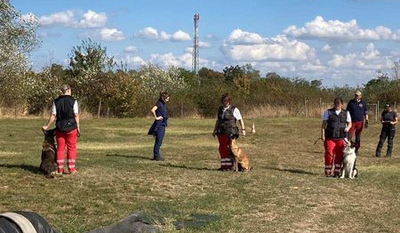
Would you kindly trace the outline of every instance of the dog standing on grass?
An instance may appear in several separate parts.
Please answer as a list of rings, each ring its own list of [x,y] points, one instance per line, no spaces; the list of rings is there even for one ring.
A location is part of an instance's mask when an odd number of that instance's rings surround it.
[[[44,139],[42,152],[41,159],[40,169],[44,174],[46,178],[54,178],[54,175],[57,170],[56,155],[56,151],[57,151],[55,143],[55,138],[54,140],[55,134],[54,129],[51,130],[43,131],[44,135]]]
[[[355,149],[355,143],[353,142],[349,142],[346,138],[345,140],[345,145],[343,151],[343,164],[340,178],[343,178],[347,177],[351,179],[354,179],[355,175],[356,175],[357,171],[354,167],[355,162],[356,158]]]
[[[240,169],[238,168],[241,168],[241,171],[246,172],[250,170],[250,160],[248,156],[242,149],[238,147],[236,139],[231,139],[230,142],[230,149],[231,153],[230,154],[233,160],[233,170],[235,171],[239,171]]]

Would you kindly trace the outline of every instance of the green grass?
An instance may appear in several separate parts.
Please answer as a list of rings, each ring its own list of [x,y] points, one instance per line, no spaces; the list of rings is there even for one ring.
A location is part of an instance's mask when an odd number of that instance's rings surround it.
[[[171,119],[162,149],[165,159],[164,163],[151,161],[152,155],[153,138],[146,135],[152,119],[104,119],[82,120],[82,134],[78,142],[77,175],[46,180],[38,169],[43,138],[40,129],[46,119],[0,119],[0,212],[19,210],[36,211],[62,233],[80,233],[113,223],[138,210],[164,218],[163,232],[386,232],[400,232],[400,202],[398,193],[400,189],[400,153],[398,137],[395,138],[395,147],[392,159],[373,157],[381,126],[373,121],[362,135],[362,147],[357,161],[360,175],[356,180],[327,178],[323,174],[323,142],[314,143],[320,134],[321,119],[289,118],[270,118],[265,119],[245,119],[248,130],[254,121],[257,132],[240,138],[239,145],[250,155],[253,169],[247,173],[221,172],[216,170],[219,166],[218,142],[211,134],[215,119]],[[187,223],[183,230],[175,230],[173,222],[183,222]],[[192,221],[194,216],[201,220],[199,225]]]

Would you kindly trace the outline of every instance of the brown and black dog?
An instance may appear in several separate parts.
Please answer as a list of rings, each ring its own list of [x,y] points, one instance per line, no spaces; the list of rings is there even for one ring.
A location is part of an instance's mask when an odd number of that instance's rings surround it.
[[[44,174],[46,178],[54,178],[54,175],[57,170],[56,155],[56,151],[57,151],[54,138],[55,136],[55,130],[53,129],[51,130],[43,131],[44,135],[44,139],[42,152],[41,159],[40,169]]]
[[[250,170],[250,160],[248,156],[242,149],[238,147],[236,139],[231,139],[230,144],[230,149],[231,153],[230,153],[233,160],[233,170],[236,171],[241,171],[246,172]]]

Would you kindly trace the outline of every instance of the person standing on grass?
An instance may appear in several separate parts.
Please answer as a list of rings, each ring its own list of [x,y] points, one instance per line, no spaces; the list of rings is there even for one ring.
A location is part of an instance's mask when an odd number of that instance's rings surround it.
[[[148,132],[148,135],[153,135],[155,139],[155,141],[153,149],[153,160],[158,161],[163,161],[164,159],[160,152],[160,148],[162,144],[165,133],[165,129],[167,126],[168,122],[168,115],[167,111],[166,104],[170,99],[170,95],[168,92],[164,91],[160,93],[160,97],[155,105],[151,110],[151,112],[154,118],[155,119]]]
[[[397,112],[393,111],[390,104],[385,104],[385,108],[381,115],[381,122],[382,126],[379,143],[378,144],[376,150],[376,157],[380,157],[381,155],[381,151],[386,138],[388,138],[388,143],[386,157],[391,157],[392,153],[393,144],[393,140],[395,136],[395,126],[398,122],[398,117]]]
[[[233,162],[229,155],[230,145],[231,140],[236,140],[239,136],[239,130],[236,123],[238,120],[240,125],[242,135],[245,136],[246,134],[244,122],[241,114],[238,108],[232,105],[231,104],[232,100],[229,94],[226,93],[221,96],[221,105],[218,110],[217,119],[216,123],[214,127],[213,136],[217,136],[219,142],[220,166],[219,170],[224,171],[228,170],[232,170],[233,166]]]
[[[363,94],[359,91],[355,91],[355,98],[349,101],[347,105],[346,110],[350,112],[351,117],[352,121],[352,126],[349,132],[349,136],[348,139],[351,140],[355,137],[355,153],[358,154],[359,149],[361,145],[361,134],[364,127],[368,127],[368,110],[367,105],[365,101],[361,99]]]
[[[324,142],[325,154],[325,176],[329,177],[332,176],[332,169],[334,163],[334,171],[333,176],[339,177],[341,169],[343,157],[344,140],[346,136],[346,134],[350,129],[352,124],[351,117],[348,111],[342,109],[343,103],[342,98],[338,97],[334,99],[334,107],[325,111],[323,115],[323,120],[321,128],[321,137]]]
[[[68,174],[74,174],[77,172],[76,167],[76,158],[77,154],[76,150],[77,138],[80,134],[80,128],[79,113],[78,104],[76,100],[71,96],[71,89],[69,85],[63,85],[61,88],[61,95],[56,99],[53,102],[50,116],[46,125],[42,127],[42,130],[46,131],[55,120],[56,122],[56,131],[55,129],[57,144],[57,163],[58,171],[56,175],[60,175],[64,174],[64,160],[65,146],[67,146],[67,156]]]

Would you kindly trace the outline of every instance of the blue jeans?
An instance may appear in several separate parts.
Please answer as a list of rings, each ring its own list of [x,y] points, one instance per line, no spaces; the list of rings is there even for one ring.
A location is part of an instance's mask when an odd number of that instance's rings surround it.
[[[154,159],[158,159],[162,157],[160,153],[160,148],[162,144],[165,133],[165,126],[159,126],[156,132],[155,137],[155,142],[153,150]]]

